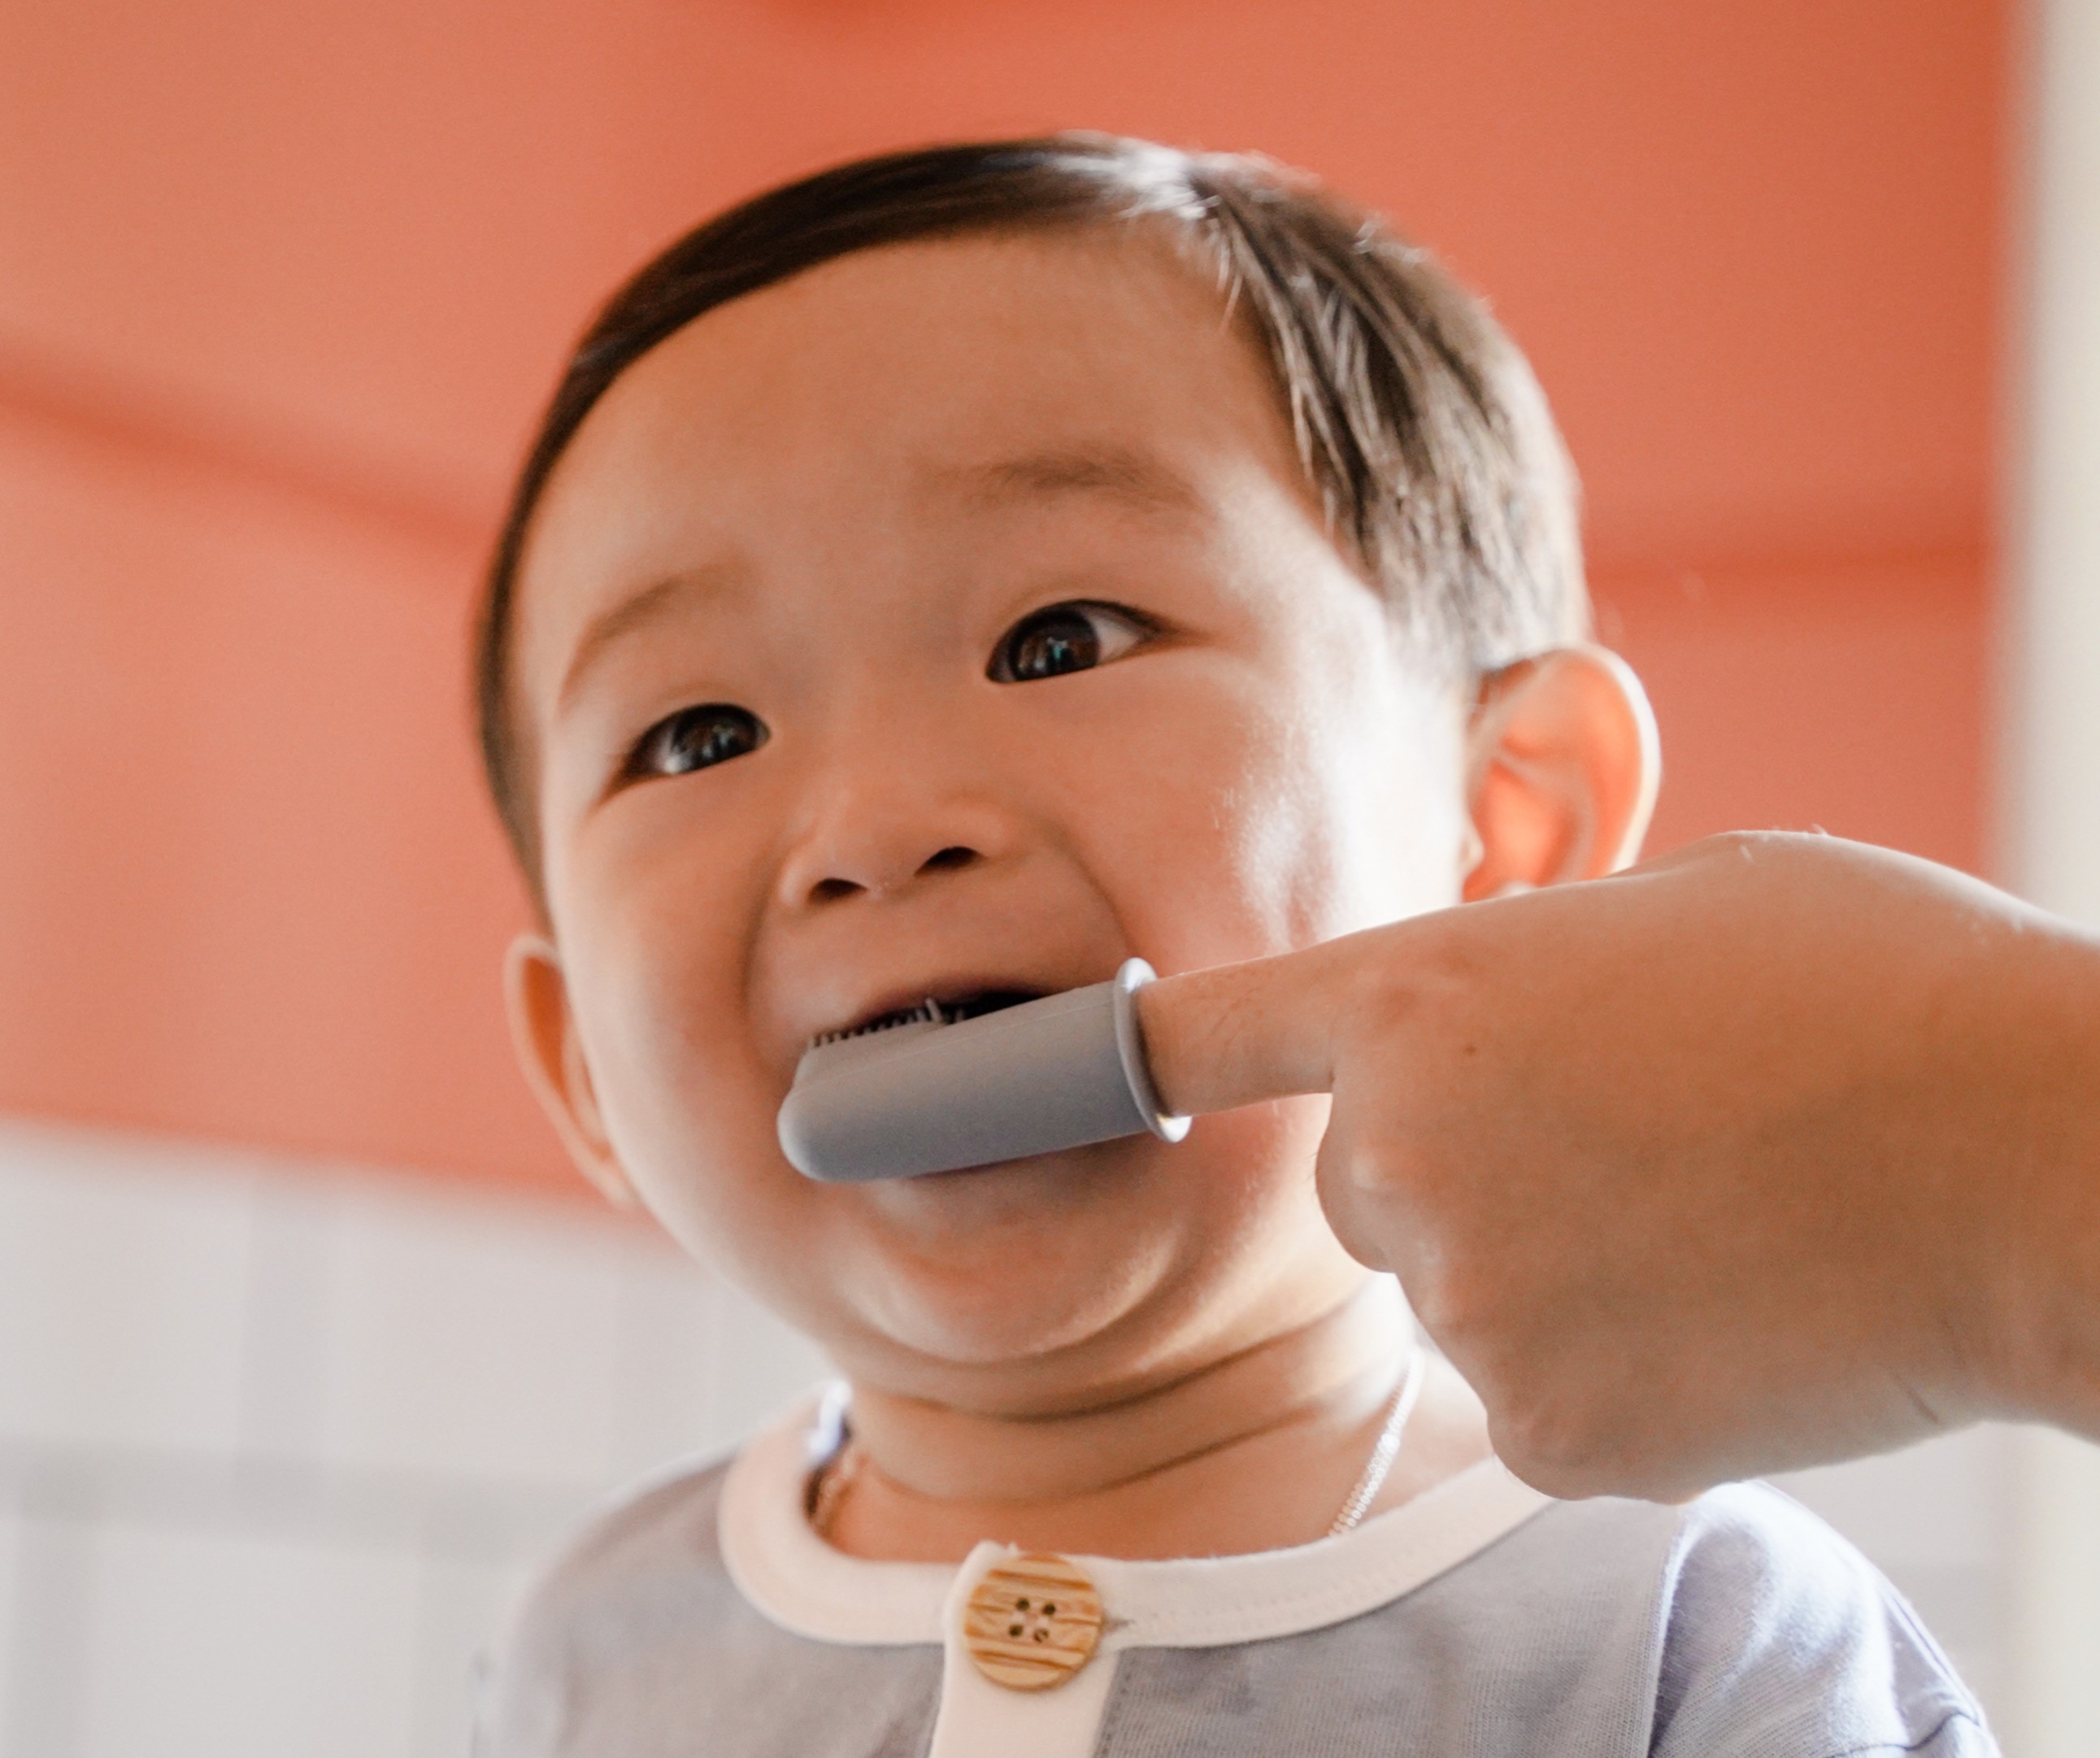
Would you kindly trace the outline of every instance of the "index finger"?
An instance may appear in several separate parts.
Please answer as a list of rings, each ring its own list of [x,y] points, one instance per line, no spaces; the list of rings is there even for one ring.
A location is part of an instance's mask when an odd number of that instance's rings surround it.
[[[1166,1108],[1179,1115],[1202,1115],[1292,1095],[1332,1090],[1337,1023],[1346,1005],[1351,978],[1379,950],[1369,943],[1393,934],[1393,927],[1380,927],[1291,952],[1159,978],[1138,992],[1136,1005],[1154,1085]]]

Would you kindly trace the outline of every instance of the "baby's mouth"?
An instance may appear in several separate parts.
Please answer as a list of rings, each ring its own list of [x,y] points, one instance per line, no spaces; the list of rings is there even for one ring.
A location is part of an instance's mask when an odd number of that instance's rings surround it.
[[[806,1047],[813,1049],[849,1039],[906,1026],[924,1023],[951,1024],[991,1014],[1037,1000],[1048,992],[1036,989],[998,987],[960,992],[946,996],[931,994],[910,1005],[883,1009],[836,1028],[818,1034]]]

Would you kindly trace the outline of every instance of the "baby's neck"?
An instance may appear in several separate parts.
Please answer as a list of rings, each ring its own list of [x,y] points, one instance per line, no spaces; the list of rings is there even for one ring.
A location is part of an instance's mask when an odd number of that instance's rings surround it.
[[[853,1407],[854,1444],[861,1454],[843,1491],[827,1498],[829,1541],[850,1554],[885,1560],[956,1561],[986,1538],[1035,1549],[1138,1558],[1242,1553],[1308,1542],[1325,1535],[1362,1476],[1414,1348],[1410,1321],[1391,1284],[1380,1278],[1323,1316],[1136,1397],[1074,1413],[1020,1419],[977,1414],[857,1386]],[[1479,1407],[1454,1373],[1432,1372],[1375,1512],[1395,1505],[1488,1452]]]

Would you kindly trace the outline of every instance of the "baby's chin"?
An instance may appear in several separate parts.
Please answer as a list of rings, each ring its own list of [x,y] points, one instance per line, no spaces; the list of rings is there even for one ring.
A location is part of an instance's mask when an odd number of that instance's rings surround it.
[[[860,1353],[880,1380],[900,1389],[945,1400],[960,1389],[960,1380],[993,1374],[1002,1404],[1030,1402],[1030,1389],[1061,1386],[1070,1373],[1091,1379],[1105,1358],[1118,1354],[1117,1336],[1148,1329],[1138,1316],[1155,1302],[1171,1271],[1156,1259],[1100,1266],[1083,1283],[1049,1274],[1023,1274],[972,1284],[954,1279],[936,1287],[917,1277],[863,1287],[855,1304],[871,1345]],[[841,1359],[850,1376],[860,1378],[853,1359]]]
[[[980,1380],[973,1396],[1004,1388],[1026,1402],[1057,1400],[1085,1384],[1146,1376],[1162,1357],[1178,1355],[1194,1333],[1235,1329],[1233,1311],[1304,1260],[1336,1250],[1304,1176],[1233,1177],[1231,1126],[1176,1149],[1143,1138],[980,1172],[912,1180],[871,1190],[852,1244],[840,1253],[831,1285],[858,1337],[829,1340],[850,1374],[849,1355],[869,1349],[888,1363],[888,1383],[938,1398],[946,1374]],[[919,1382],[910,1389],[898,1382],[898,1369]]]
[[[878,1349],[915,1358],[929,1368],[1017,1366],[1079,1349],[1118,1327],[1186,1275],[1202,1254],[1200,1217],[1177,1212],[1169,1193],[1145,1175],[1144,1144],[1133,1142],[867,1188],[855,1242],[838,1265],[833,1288]]]

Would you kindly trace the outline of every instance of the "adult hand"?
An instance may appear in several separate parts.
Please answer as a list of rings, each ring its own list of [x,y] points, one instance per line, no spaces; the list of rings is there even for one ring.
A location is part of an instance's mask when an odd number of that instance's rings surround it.
[[[2100,943],[1980,883],[1926,862],[1829,837],[1771,834],[1721,837],[1616,876],[1422,916],[1286,956],[1161,980],[1140,1000],[1155,1079],[1171,1106],[1198,1113],[1308,1090],[1334,1094],[1318,1177],[1330,1221],[1360,1259],[1398,1272],[1422,1322],[1487,1402],[1498,1449],[1515,1471],[1551,1493],[1680,1496],[1716,1481],[1880,1450],[1985,1416],[2035,1416],[2100,1435]]]

